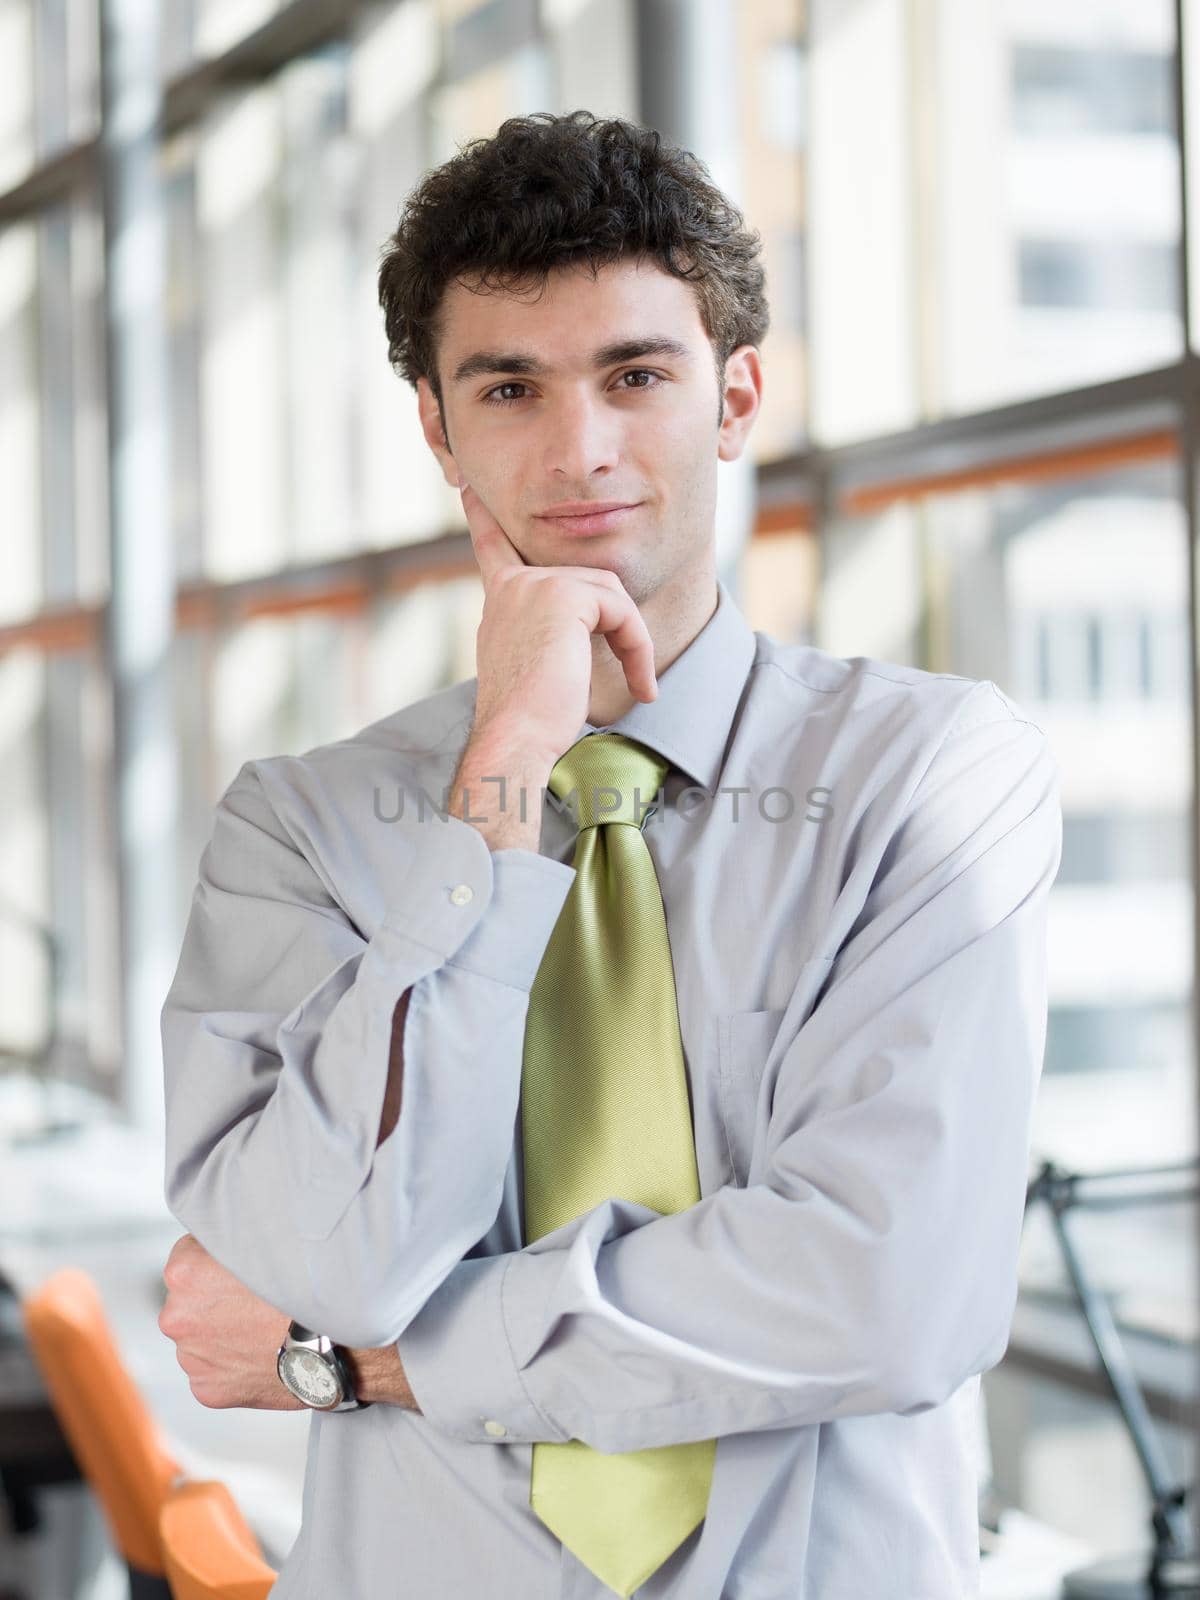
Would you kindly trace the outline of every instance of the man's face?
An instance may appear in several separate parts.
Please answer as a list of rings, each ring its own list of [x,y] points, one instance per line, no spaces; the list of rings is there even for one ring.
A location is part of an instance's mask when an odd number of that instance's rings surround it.
[[[651,262],[628,259],[592,273],[580,265],[552,272],[543,290],[473,292],[456,281],[442,301],[438,369],[445,406],[444,423],[430,385],[423,377],[417,385],[422,425],[451,485],[460,471],[529,565],[585,565],[613,570],[638,604],[681,573],[712,571],[717,460],[739,456],[759,401],[758,355],[752,346],[741,346],[726,363],[726,408],[722,423],[714,356],[692,288]],[[592,532],[547,513],[582,502],[629,505]]]

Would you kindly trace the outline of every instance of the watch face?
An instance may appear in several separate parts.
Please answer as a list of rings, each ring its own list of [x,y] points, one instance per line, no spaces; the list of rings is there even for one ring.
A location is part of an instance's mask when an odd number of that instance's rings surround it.
[[[286,1386],[303,1402],[313,1407],[322,1408],[334,1405],[342,1398],[338,1380],[328,1364],[315,1352],[304,1349],[292,1349],[284,1352],[279,1359],[279,1373]]]

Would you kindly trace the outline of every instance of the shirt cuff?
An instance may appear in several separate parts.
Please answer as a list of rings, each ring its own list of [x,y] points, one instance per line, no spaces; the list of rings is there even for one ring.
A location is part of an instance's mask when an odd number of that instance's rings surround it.
[[[575,876],[575,867],[528,850],[512,848],[492,853],[479,830],[453,816],[431,825],[441,829],[432,848],[415,846],[397,893],[398,902],[381,921],[382,946],[397,937],[467,971],[528,991]]]
[[[503,1284],[510,1267],[523,1259],[519,1251],[507,1254],[460,1260],[396,1341],[401,1363],[418,1406],[434,1427],[451,1438],[478,1443],[566,1442],[570,1435],[550,1422],[531,1401],[525,1389],[510,1346],[503,1310]]]
[[[490,908],[450,959],[448,963],[481,976],[493,978],[512,987],[529,991],[576,873],[575,867],[524,849],[508,848],[492,854],[492,895]]]

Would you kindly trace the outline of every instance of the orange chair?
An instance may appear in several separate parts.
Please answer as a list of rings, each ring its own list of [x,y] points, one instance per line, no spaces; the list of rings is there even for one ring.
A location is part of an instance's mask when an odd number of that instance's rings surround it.
[[[98,1291],[87,1273],[67,1267],[56,1272],[21,1303],[26,1333],[61,1426],[83,1474],[103,1508],[115,1546],[129,1567],[133,1597],[162,1596],[168,1594],[158,1518],[172,1484],[183,1476],[120,1355]]]
[[[266,1600],[278,1574],[263,1560],[261,1549],[226,1486],[218,1481],[187,1481],[172,1488],[160,1512],[160,1535],[173,1600]]]

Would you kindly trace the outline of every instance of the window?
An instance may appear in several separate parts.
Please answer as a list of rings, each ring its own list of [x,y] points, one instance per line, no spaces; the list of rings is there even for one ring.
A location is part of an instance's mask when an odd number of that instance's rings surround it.
[[[812,293],[814,434],[830,446],[886,435],[919,422],[1152,368],[1178,356],[1184,338],[1178,291],[1180,235],[1179,165],[1169,110],[1175,33],[1171,0],[1136,0],[1096,8],[1062,0],[938,0],[915,17],[899,0],[865,0],[851,8],[832,0],[813,0],[809,29],[808,102],[811,108],[813,165],[807,220]]]
[[[1170,62],[1164,54],[1156,52],[1017,42],[1012,48],[1011,65],[1013,121],[1016,132],[1041,136],[1099,132],[1172,135]]]
[[[1056,882],[1061,884],[1124,880],[1160,882],[1185,880],[1189,873],[1186,833],[1176,812],[1150,810],[1102,814],[1083,812],[1064,816],[1062,860]]]
[[[1075,240],[1018,239],[1019,304],[1029,307],[1142,312],[1175,312],[1178,303],[1177,250],[1163,243],[1100,238]]]
[[[1059,767],[1064,821],[1063,865],[1051,893],[1048,940],[1050,1033],[1034,1131],[1035,1153],[1092,1168],[1184,1157],[1195,1146],[1195,1052],[1187,1019],[1194,978],[1191,927],[1193,892],[1188,842],[1192,813],[1190,689],[1179,666],[1153,669],[1147,696],[1144,663],[1176,661],[1187,629],[1187,533],[1177,464],[1165,454],[1136,465],[1052,478],[1044,465],[1037,480],[902,496],[869,515],[842,515],[829,525],[818,605],[819,643],[843,656],[868,655],[997,682],[1045,732]]]

